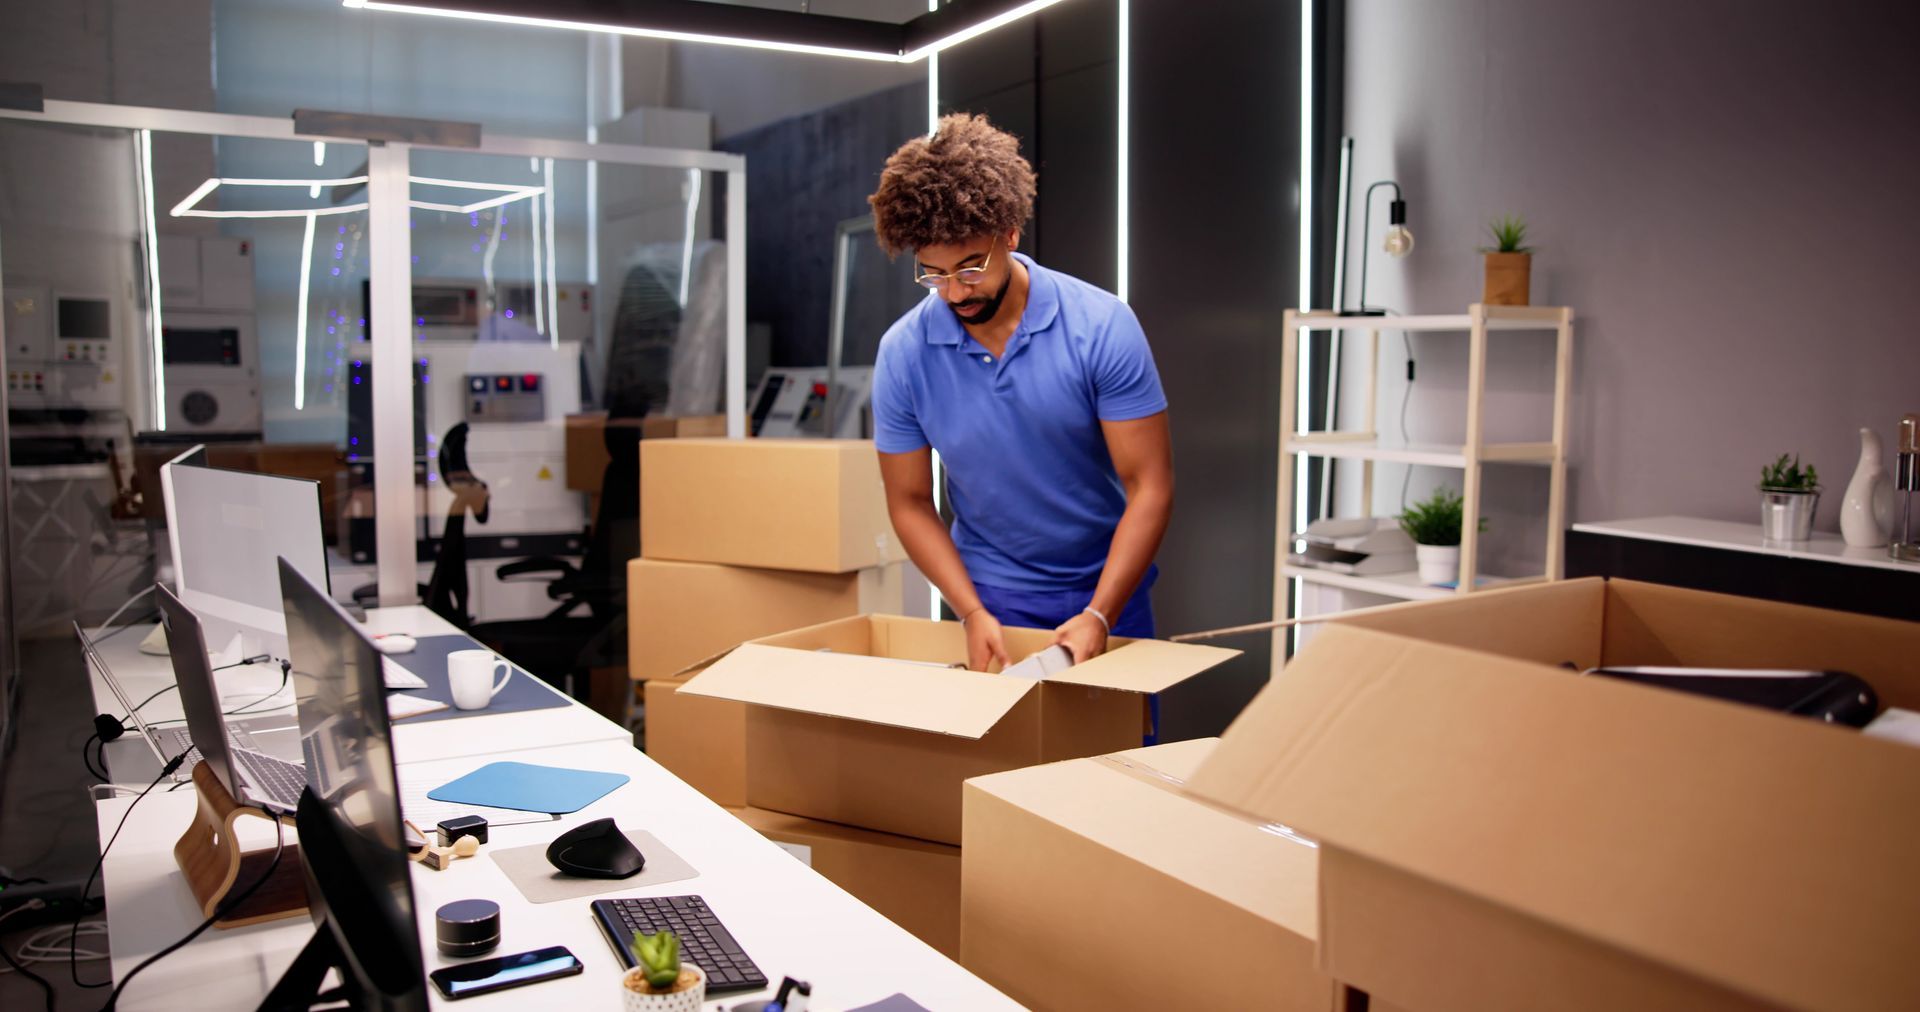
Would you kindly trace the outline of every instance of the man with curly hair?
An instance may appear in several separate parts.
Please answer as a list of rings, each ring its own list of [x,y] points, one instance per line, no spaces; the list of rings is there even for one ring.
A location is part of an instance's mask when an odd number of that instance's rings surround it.
[[[1174,485],[1166,402],[1148,343],[1130,307],[1095,286],[1042,266],[1016,250],[1035,195],[1035,175],[1012,137],[976,115],[945,116],[932,136],[909,141],[888,158],[871,201],[879,244],[891,256],[912,253],[916,278],[931,294],[891,326],[880,344],[872,397],[875,431],[891,522],[914,562],[940,590],[966,628],[970,668],[1008,663],[1002,624],[1050,629],[1078,663],[1104,652],[1109,636],[1152,636],[1153,561],[1170,516]],[[936,512],[930,455],[937,450],[946,466],[954,520],[951,532]]]

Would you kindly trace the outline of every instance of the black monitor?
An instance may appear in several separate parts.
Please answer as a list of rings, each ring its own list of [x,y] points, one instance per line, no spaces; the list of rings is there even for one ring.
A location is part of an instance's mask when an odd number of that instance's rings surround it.
[[[317,1000],[326,970],[339,971],[342,993],[326,997],[347,1002],[352,1008],[404,1012],[428,1009],[423,958],[419,943],[379,653],[338,605],[283,557],[278,563],[295,693],[309,782],[294,816],[315,935],[260,1007],[274,1009],[307,1008]]]

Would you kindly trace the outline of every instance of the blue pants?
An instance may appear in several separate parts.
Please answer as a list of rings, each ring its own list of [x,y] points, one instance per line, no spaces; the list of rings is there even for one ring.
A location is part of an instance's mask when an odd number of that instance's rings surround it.
[[[1093,589],[1063,592],[1028,592],[975,584],[982,604],[1002,625],[1052,630],[1090,606]],[[1149,592],[1158,575],[1154,566],[1116,617],[1111,616],[1111,635],[1132,638],[1154,638],[1155,625]],[[1160,712],[1158,694],[1148,696],[1150,729],[1143,736],[1143,745],[1157,745]]]

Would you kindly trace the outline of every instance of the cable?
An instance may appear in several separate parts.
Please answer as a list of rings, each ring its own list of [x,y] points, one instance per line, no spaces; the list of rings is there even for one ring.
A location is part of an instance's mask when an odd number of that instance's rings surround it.
[[[14,971],[20,973],[34,982],[44,993],[45,1006],[50,1012],[55,1006],[55,996],[52,986],[47,980],[16,961],[14,957],[6,952],[4,945],[0,945],[0,958]],[[24,910],[44,908],[46,902],[38,898],[34,898],[0,916],[0,923]]]
[[[264,872],[239,895],[231,895],[220,903],[213,912],[189,933],[143,961],[122,977],[100,1012],[111,1012],[116,1007],[117,999],[134,977],[149,966],[194,940],[216,921],[241,905],[273,876],[284,852],[284,824],[272,813],[260,808],[262,813],[272,820],[276,828],[276,843],[273,856]]]
[[[65,946],[59,936],[69,930],[67,924],[55,924],[43,928],[25,940],[13,954],[21,965],[61,962],[68,958]],[[80,925],[81,937],[105,937],[108,933],[105,921],[87,921]],[[82,949],[75,958],[80,961],[96,961],[110,958],[110,953],[102,950]],[[0,968],[0,973],[14,972]]]
[[[101,988],[109,986],[112,981],[93,983],[81,981],[77,973],[76,949],[80,923],[85,916],[85,906],[89,899],[92,887],[102,869],[107,855],[134,809],[145,796],[164,779],[171,776],[183,762],[188,753],[182,752],[164,765],[152,783],[131,802],[111,835],[83,889],[80,900],[82,911],[72,923],[69,935],[68,949],[70,973],[74,985],[85,988]]]
[[[92,755],[92,745],[101,738],[96,731],[83,743],[82,758],[88,772],[97,782],[105,782],[110,779],[101,769],[96,767]],[[104,743],[102,743],[102,753],[104,759]]]
[[[255,707],[274,699],[287,687],[290,675],[291,662],[284,660],[280,660],[282,679],[278,687],[269,693],[257,699],[225,712],[226,716],[240,715],[253,712]],[[253,658],[236,663],[253,663]],[[272,660],[267,654],[260,657]]]
[[[149,621],[159,617],[160,612],[156,609],[142,615],[139,619],[130,621],[93,639],[96,645],[121,633],[128,629],[145,624]]]
[[[116,619],[137,601],[153,592],[157,584],[149,584],[146,588],[136,593],[115,610],[99,627],[104,628],[111,626]]]

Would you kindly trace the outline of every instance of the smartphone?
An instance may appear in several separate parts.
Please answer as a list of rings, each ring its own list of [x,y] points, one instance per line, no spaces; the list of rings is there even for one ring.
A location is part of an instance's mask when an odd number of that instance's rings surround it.
[[[459,999],[579,973],[583,970],[582,962],[563,945],[445,967],[430,973],[429,978],[442,995],[449,999]]]

